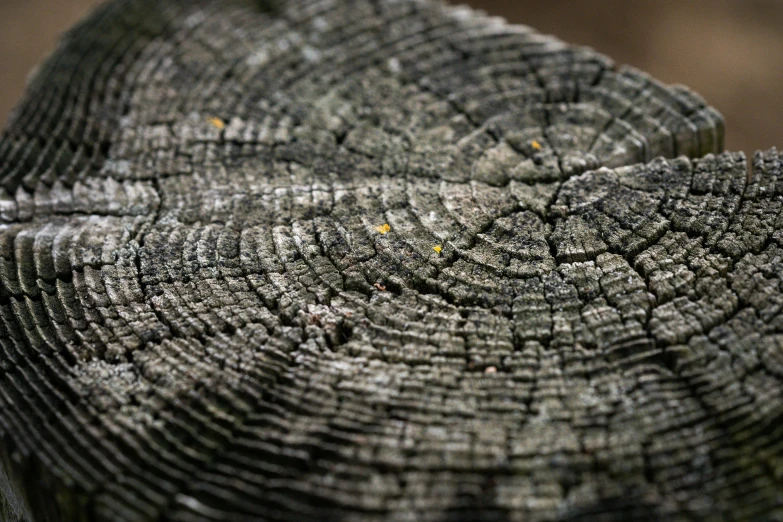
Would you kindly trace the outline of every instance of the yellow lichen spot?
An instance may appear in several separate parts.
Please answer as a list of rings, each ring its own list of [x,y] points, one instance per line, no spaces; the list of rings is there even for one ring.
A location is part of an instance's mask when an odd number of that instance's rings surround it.
[[[387,224],[380,225],[375,227],[375,230],[382,235],[387,233],[391,230],[389,225],[386,223]]]
[[[225,127],[225,123],[222,119],[215,117],[209,117],[207,121],[212,125],[218,129],[222,131]]]
[[[438,254],[440,254],[442,250],[442,247],[439,245],[437,245],[433,247],[433,250]]]
[[[536,151],[540,151],[542,148],[542,146],[538,141],[534,140],[531,143],[532,148],[536,150]]]

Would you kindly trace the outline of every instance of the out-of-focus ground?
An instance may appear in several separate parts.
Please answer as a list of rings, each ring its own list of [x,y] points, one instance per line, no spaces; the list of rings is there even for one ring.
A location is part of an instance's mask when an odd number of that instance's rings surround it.
[[[101,0],[0,0],[0,127],[3,127],[10,111],[20,98],[28,76],[36,64],[55,49],[60,34],[86,15]]]
[[[666,83],[682,83],[694,89],[723,113],[727,121],[726,147],[732,150],[766,149],[774,145],[783,147],[783,0],[470,0],[463,2],[452,3],[466,3],[504,17],[513,22],[526,24],[570,42],[590,46],[614,58],[616,62],[630,64],[648,72]],[[26,77],[35,64],[54,48],[58,35],[90,10],[100,0],[0,0],[0,123],[5,121],[8,113],[21,95]]]

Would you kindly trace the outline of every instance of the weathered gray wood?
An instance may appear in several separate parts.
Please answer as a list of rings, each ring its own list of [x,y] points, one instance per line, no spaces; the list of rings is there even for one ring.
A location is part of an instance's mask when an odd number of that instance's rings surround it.
[[[9,520],[346,520],[783,520],[783,245],[781,159],[776,150],[755,154],[751,173],[742,154],[722,153],[723,119],[685,87],[665,87],[637,70],[615,67],[607,57],[468,10],[417,0],[293,0],[276,2],[123,0],[109,3],[67,35],[58,51],[41,67],[0,141],[0,497]]]

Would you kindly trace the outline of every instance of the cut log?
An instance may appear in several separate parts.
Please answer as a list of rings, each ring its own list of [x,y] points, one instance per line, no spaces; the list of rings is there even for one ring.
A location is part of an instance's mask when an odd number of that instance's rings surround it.
[[[756,153],[749,171],[744,154],[724,153],[722,116],[685,87],[670,87],[594,52],[464,8],[419,0],[305,0],[251,1],[115,0],[71,31],[33,78],[0,141],[0,498],[6,521],[370,521],[783,520],[783,182],[779,152]]]

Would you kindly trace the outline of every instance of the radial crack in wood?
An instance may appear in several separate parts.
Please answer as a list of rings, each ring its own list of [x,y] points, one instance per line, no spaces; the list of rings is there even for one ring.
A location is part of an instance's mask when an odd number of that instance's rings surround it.
[[[8,521],[362,520],[783,520],[783,237],[781,157],[776,150],[756,154],[749,174],[743,154],[723,153],[723,118],[684,87],[667,87],[632,67],[616,67],[607,57],[463,8],[419,0],[320,0],[256,1],[114,0],[71,31],[35,76],[0,141],[0,504]]]

